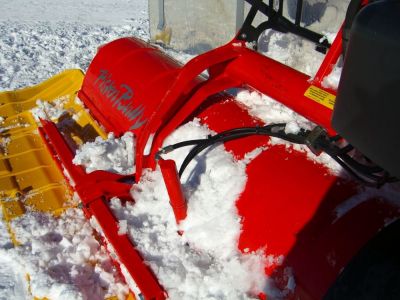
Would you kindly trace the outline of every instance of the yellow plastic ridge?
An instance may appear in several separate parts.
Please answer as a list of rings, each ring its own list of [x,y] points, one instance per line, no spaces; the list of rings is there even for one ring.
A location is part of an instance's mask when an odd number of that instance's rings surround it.
[[[30,111],[36,106],[38,100],[45,102],[52,102],[60,98],[66,98],[76,110],[75,98],[83,80],[83,72],[79,70],[67,70],[35,86],[7,92],[0,93],[0,201],[3,212],[3,217],[10,228],[10,221],[24,213],[27,207],[38,211],[49,212],[57,215],[67,207],[70,199],[69,193],[64,182],[63,175],[54,162],[38,134],[38,126]],[[18,243],[11,233],[14,244]],[[84,111],[82,107],[78,109]]]
[[[77,69],[71,69],[63,72],[35,86],[13,91],[0,92],[0,202],[3,212],[3,217],[8,225],[13,218],[23,215],[27,208],[43,212],[49,212],[57,215],[67,208],[71,206],[71,196],[66,184],[62,173],[59,169],[38,133],[38,124],[30,111],[37,106],[38,101],[51,103],[62,99],[64,114],[55,121],[64,134],[77,144],[92,140],[98,136],[106,137],[105,133],[89,114],[75,99],[83,81],[84,75],[82,71]]]

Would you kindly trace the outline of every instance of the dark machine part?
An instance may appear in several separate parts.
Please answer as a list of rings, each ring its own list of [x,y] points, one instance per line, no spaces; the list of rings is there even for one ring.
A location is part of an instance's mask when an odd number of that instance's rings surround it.
[[[256,44],[262,32],[268,29],[272,29],[281,32],[285,33],[289,32],[307,39],[315,43],[318,51],[325,53],[330,46],[327,40],[320,34],[300,26],[300,22],[302,15],[303,0],[298,0],[296,8],[296,17],[294,23],[283,16],[283,0],[279,0],[279,2],[269,0],[267,5],[263,0],[244,0],[252,6],[243,24],[236,37],[239,40],[243,40],[247,42],[254,42]],[[264,14],[268,19],[255,27],[252,24],[258,12]],[[278,7],[274,9],[277,4]]]
[[[400,157],[399,153],[400,145],[399,123],[400,103],[400,0],[396,0],[375,2],[364,7],[355,18],[351,30],[349,42],[333,114],[332,125],[337,132],[367,157],[382,167],[395,177],[400,178]]]
[[[400,238],[400,220],[398,220],[387,226],[365,245],[343,270],[335,282],[330,288],[324,298],[324,300],[363,300],[368,299],[372,300],[391,299],[400,299],[400,243],[394,242]]]
[[[353,23],[354,19],[361,8],[362,6],[362,0],[351,0],[349,4],[343,26],[342,35],[342,48],[343,56],[347,55],[346,54],[347,47],[349,40],[352,23]]]

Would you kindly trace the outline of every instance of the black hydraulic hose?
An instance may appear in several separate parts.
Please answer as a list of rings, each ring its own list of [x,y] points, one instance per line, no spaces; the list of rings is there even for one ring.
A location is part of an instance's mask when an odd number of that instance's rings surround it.
[[[212,145],[216,143],[221,143],[240,138],[253,135],[262,135],[275,137],[283,139],[292,143],[299,144],[305,144],[305,136],[284,133],[284,124],[276,124],[272,125],[268,125],[263,127],[258,127],[238,128],[226,131],[204,140],[204,142],[199,144],[193,148],[191,150],[186,157],[181,166],[179,170],[179,176],[181,177],[184,171],[190,162],[200,153],[205,149]],[[275,132],[273,130],[280,127],[280,130]]]
[[[338,155],[345,154],[346,154],[353,150],[355,148],[351,145],[350,144],[346,145],[346,146],[342,148],[338,148]]]
[[[368,186],[375,187],[379,187],[387,182],[392,182],[399,181],[394,177],[388,177],[384,170],[377,166],[366,166],[359,163],[347,155],[346,156],[342,155],[337,155],[330,150],[332,149],[324,149],[325,154],[326,153],[340,165],[344,169],[359,181]],[[373,173],[384,172],[384,175],[377,175]]]
[[[361,172],[370,174],[382,172],[383,170],[380,166],[372,165],[368,166],[358,162],[348,155],[349,152],[355,148],[349,144],[342,148],[339,147],[333,144],[329,138],[328,140],[318,141],[317,146],[332,157],[338,157],[344,162],[354,169],[355,169]]]
[[[348,172],[359,181],[369,186],[379,186],[382,179],[382,177],[375,174],[383,171],[383,169],[377,166],[367,166],[360,163],[355,160],[348,155],[348,151],[349,152],[354,149],[352,145],[348,145],[342,148],[341,148],[332,143],[333,140],[338,141],[338,138],[334,137],[334,139],[326,138],[319,139],[316,143],[316,146],[327,154],[339,164]]]
[[[193,159],[197,155],[210,146],[217,143],[227,142],[228,141],[247,136],[254,135],[254,133],[239,133],[234,135],[222,136],[217,139],[211,139],[207,140],[203,143],[198,145],[191,149],[191,150],[186,157],[181,166],[179,172],[179,176],[181,177],[184,171],[188,165]]]
[[[188,146],[196,145],[204,141],[204,139],[196,139],[194,140],[190,140],[184,141],[171,145],[169,145],[161,149],[156,155],[157,157],[161,155],[161,154],[165,154],[170,152],[176,149]]]
[[[234,128],[203,139],[198,139],[188,140],[164,147],[156,153],[156,157],[182,147],[190,146],[194,146],[186,156],[179,170],[179,177],[181,177],[184,171],[191,161],[204,150],[212,145],[254,135],[260,135],[274,137],[296,144],[307,144],[312,150],[323,151],[338,163],[344,169],[359,181],[368,186],[379,187],[387,182],[399,181],[394,177],[389,177],[387,172],[379,166],[371,165],[365,165],[352,158],[348,153],[355,148],[349,144],[342,148],[338,147],[336,144],[341,138],[340,136],[328,137],[324,131],[317,127],[311,131],[302,129],[296,134],[285,133],[286,124],[285,123],[267,125],[262,127],[250,127]]]
[[[376,181],[377,180],[368,181],[364,178],[359,175],[351,168],[338,157],[336,156],[331,156],[339,165],[355,178],[359,181],[363,183],[364,185],[372,187],[377,187],[378,185]]]
[[[338,155],[343,161],[353,168],[361,171],[367,173],[378,173],[383,171],[383,169],[381,167],[377,166],[370,166],[364,165],[351,158],[351,157],[346,154],[341,154],[343,155]]]

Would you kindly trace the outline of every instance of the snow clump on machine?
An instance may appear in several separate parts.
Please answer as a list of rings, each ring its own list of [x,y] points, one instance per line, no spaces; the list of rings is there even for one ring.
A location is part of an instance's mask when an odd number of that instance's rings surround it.
[[[103,170],[115,173],[124,174],[132,174],[134,171],[134,137],[131,132],[127,132],[120,138],[116,138],[113,133],[109,133],[107,141],[98,136],[94,142],[90,142],[83,144],[77,151],[73,163],[77,165],[82,165],[86,168],[86,172],[89,173],[98,170]]]

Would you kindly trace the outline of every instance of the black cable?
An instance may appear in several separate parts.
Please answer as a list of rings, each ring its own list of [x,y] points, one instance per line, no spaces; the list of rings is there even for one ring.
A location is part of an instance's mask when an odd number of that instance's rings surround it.
[[[283,123],[262,126],[264,127],[244,127],[231,129],[209,137],[205,139],[190,140],[182,142],[162,148],[156,155],[158,157],[161,155],[182,147],[193,145],[195,145],[186,156],[179,170],[179,176],[181,177],[188,164],[200,153],[205,149],[216,143],[221,143],[236,139],[253,135],[262,135],[275,137],[283,139],[292,143],[300,144],[304,144],[307,132],[302,130],[299,134],[286,134],[284,130],[287,124]]]
[[[344,148],[340,148],[334,145],[330,144],[325,144],[322,148],[325,153],[326,153],[339,164],[348,172],[359,181],[368,186],[378,187],[382,186],[385,182],[392,182],[399,181],[394,177],[389,177],[385,171],[381,167],[377,166],[370,166],[364,165],[360,163],[348,155],[348,152],[354,149],[354,147],[350,145],[345,146]],[[385,173],[382,175],[377,175],[377,173]]]
[[[365,165],[352,158],[348,153],[355,148],[349,144],[341,148],[335,144],[342,139],[340,136],[329,137],[321,127],[317,127],[312,130],[301,129],[297,134],[285,133],[286,123],[279,123],[277,124],[272,124],[260,127],[244,127],[231,129],[203,139],[188,140],[164,147],[156,153],[156,158],[163,154],[168,153],[176,149],[188,146],[194,146],[186,156],[179,170],[179,177],[181,177],[185,169],[194,158],[207,148],[215,144],[218,144],[237,139],[254,135],[260,135],[274,137],[296,144],[306,144],[313,152],[317,153],[324,152],[337,162],[343,168],[355,178],[367,186],[379,187],[385,183],[397,181],[397,178],[391,177],[381,167],[374,165]]]
[[[248,133],[237,133],[233,135],[227,135],[219,137],[216,139],[210,139],[203,143],[198,145],[191,149],[191,150],[186,157],[181,166],[179,172],[179,176],[181,177],[184,171],[188,165],[194,158],[196,156],[204,150],[210,146],[217,143],[221,143],[240,138],[256,134],[257,133],[252,133],[246,132]]]
[[[343,155],[338,155],[342,160],[355,169],[359,170],[365,173],[377,173],[385,171],[380,167],[378,166],[370,166],[364,165],[355,160],[348,155],[346,154],[341,154]]]
[[[196,139],[194,140],[189,140],[181,142],[171,145],[165,147],[156,153],[156,157],[160,157],[161,154],[165,154],[170,152],[176,149],[188,146],[196,145],[205,140],[203,139]]]
[[[355,178],[359,181],[363,183],[364,185],[372,187],[376,187],[379,186],[376,181],[371,181],[373,182],[368,181],[364,178],[358,175],[355,171],[342,161],[339,157],[335,156],[331,156],[339,165]]]
[[[342,148],[335,145],[330,138],[328,139],[320,140],[318,145],[320,149],[321,149],[325,152],[332,157],[338,157],[348,165],[354,169],[360,172],[370,174],[382,172],[384,170],[380,167],[371,165],[369,166],[358,162],[347,154],[355,148],[349,144]]]

